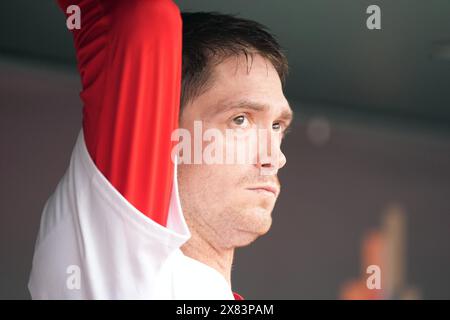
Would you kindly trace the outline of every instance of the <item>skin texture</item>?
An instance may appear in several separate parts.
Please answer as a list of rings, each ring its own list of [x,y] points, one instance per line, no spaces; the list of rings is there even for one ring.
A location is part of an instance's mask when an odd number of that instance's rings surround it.
[[[203,132],[210,128],[216,128],[225,134],[225,129],[240,129],[244,131],[255,129],[265,129],[274,135],[263,141],[269,151],[270,158],[262,159],[256,149],[250,152],[252,163],[244,164],[178,164],[178,182],[182,208],[192,236],[181,249],[185,255],[204,263],[220,272],[231,286],[231,270],[235,248],[248,245],[260,236],[268,232],[272,223],[272,213],[280,188],[277,171],[285,165],[286,159],[281,150],[282,133],[291,122],[292,112],[282,90],[282,84],[276,71],[269,61],[256,54],[247,61],[244,56],[229,57],[214,67],[211,83],[207,90],[184,107],[180,119],[180,128],[186,129],[194,136],[194,121],[202,120]],[[230,105],[242,100],[267,106],[263,110],[248,109],[245,102],[238,108],[234,107],[226,111],[221,111],[221,106]],[[237,148],[248,148],[247,139],[234,139]],[[274,187],[275,193],[262,190],[248,190],[252,188],[268,185]],[[261,174],[261,168],[272,169],[272,175]],[[211,142],[203,142],[204,149]]]

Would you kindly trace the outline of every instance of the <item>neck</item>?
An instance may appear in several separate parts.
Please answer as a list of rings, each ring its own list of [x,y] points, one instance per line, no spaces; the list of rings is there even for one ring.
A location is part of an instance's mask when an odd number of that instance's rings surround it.
[[[218,271],[225,279],[231,287],[231,272],[234,253],[234,248],[228,249],[219,248],[203,237],[193,228],[190,228],[192,237],[181,247],[181,251],[187,256],[201,262]]]

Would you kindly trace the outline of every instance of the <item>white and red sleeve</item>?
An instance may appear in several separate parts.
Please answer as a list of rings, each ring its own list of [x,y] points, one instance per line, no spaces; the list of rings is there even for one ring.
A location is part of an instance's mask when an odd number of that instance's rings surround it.
[[[173,164],[171,160],[171,134],[178,124],[181,78],[182,36],[182,22],[178,7],[170,0],[131,0],[121,1],[99,0],[59,0],[59,5],[65,13],[68,6],[75,4],[81,8],[81,28],[72,30],[79,72],[81,76],[82,86],[81,97],[83,101],[83,131],[88,151],[97,167],[110,182],[135,208],[161,225],[166,226],[173,178]]]

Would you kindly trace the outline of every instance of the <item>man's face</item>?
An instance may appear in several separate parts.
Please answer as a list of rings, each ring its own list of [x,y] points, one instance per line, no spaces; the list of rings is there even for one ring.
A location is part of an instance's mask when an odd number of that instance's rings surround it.
[[[282,86],[278,75],[271,63],[260,56],[256,55],[247,63],[244,56],[230,58],[214,67],[211,87],[184,107],[180,120],[180,128],[187,129],[194,141],[194,121],[201,121],[203,132],[215,128],[223,134],[225,146],[233,141],[235,150],[249,149],[249,138],[225,138],[227,130],[238,130],[242,133],[266,130],[268,139],[258,138],[257,149],[248,151],[252,162],[228,164],[223,163],[207,164],[179,164],[178,169],[178,181],[182,208],[191,231],[199,234],[211,243],[224,248],[245,246],[269,230],[272,221],[271,214],[280,190],[280,186],[276,171],[285,165],[286,159],[280,149],[282,133],[291,121],[292,112],[282,91]],[[267,149],[268,158],[261,157],[260,153],[261,146]],[[203,150],[214,140],[201,142]],[[267,169],[270,174],[264,173],[263,169]]]

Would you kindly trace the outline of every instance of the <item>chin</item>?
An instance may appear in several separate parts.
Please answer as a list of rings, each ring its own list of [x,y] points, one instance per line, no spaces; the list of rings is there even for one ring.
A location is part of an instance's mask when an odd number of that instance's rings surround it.
[[[254,213],[252,213],[256,216],[252,219],[254,220],[253,227],[254,228],[256,233],[258,233],[262,235],[268,232],[272,224],[272,210],[270,209],[259,207],[261,208],[256,209]]]
[[[250,244],[258,238],[264,235],[269,231],[272,224],[271,211],[265,210],[259,210],[256,212],[252,212],[250,218],[245,220],[247,221],[239,227],[239,234],[236,240],[238,247],[246,246]]]
[[[259,236],[265,235],[270,229],[272,224],[272,218],[270,217],[266,220],[268,221],[264,221],[264,224],[262,224],[260,229],[259,232]]]
[[[235,242],[234,247],[238,248],[239,247],[244,247],[249,245],[259,238],[260,237],[267,233],[270,228],[270,227],[263,230],[258,230],[257,232],[253,231],[240,231],[240,232]]]

